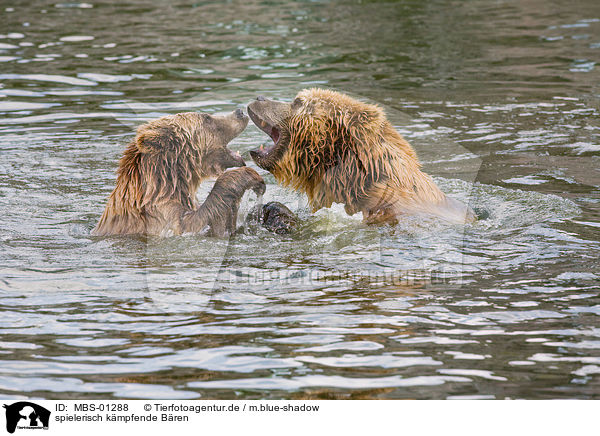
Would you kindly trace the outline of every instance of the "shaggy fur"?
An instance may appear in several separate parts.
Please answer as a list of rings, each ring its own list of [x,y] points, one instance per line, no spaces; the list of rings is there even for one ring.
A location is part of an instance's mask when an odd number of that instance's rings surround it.
[[[253,189],[261,196],[265,188],[264,181],[255,171],[247,167],[235,169],[222,174],[226,168],[245,166],[243,159],[226,147],[227,143],[243,131],[249,119],[238,110],[226,116],[214,116],[192,112],[166,116],[139,126],[135,139],[128,146],[119,163],[116,186],[109,198],[104,213],[92,234],[99,236],[126,234],[166,235],[206,231],[209,235],[222,236],[234,230],[239,202],[246,189]],[[197,206],[196,192],[201,182],[207,178],[220,176],[203,205]]]
[[[468,222],[474,219],[474,213],[460,202],[446,197],[429,176],[422,171],[416,153],[406,140],[396,131],[378,106],[361,102],[341,93],[319,89],[302,90],[291,104],[272,101],[260,97],[248,106],[248,113],[255,124],[272,137],[275,145],[251,151],[252,158],[261,167],[271,172],[279,182],[296,190],[306,193],[313,211],[339,203],[344,204],[347,214],[362,212],[364,221],[369,224],[397,222],[398,215],[424,213],[436,215],[453,222]]]

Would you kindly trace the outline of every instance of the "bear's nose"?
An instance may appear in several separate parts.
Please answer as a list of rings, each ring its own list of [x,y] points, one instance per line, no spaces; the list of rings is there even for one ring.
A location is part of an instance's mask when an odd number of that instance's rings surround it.
[[[242,118],[244,117],[244,113],[243,113],[242,109],[238,108],[234,111],[235,116],[238,118]]]
[[[260,101],[264,101],[267,99],[263,96],[259,96],[255,99],[257,100]]]

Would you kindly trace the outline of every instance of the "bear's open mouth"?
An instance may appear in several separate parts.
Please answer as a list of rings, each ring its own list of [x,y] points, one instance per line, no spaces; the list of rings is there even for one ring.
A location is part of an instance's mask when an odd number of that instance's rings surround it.
[[[271,137],[273,144],[271,145],[267,145],[261,144],[261,146],[257,148],[250,151],[250,153],[254,160],[266,158],[277,146],[280,138],[280,131],[278,128],[271,124],[249,108],[248,109],[248,114],[255,125],[261,129],[264,132]]]

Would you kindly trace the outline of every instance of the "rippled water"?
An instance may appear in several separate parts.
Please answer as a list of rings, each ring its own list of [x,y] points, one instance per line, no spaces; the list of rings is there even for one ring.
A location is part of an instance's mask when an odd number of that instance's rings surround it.
[[[599,99],[600,11],[596,0],[567,3],[554,1],[322,2],[127,2],[106,1],[90,3],[17,2],[0,10],[0,396],[15,398],[600,398],[600,165]],[[114,185],[116,163],[135,126],[150,118],[183,111],[227,112],[259,95],[290,100],[299,89],[312,86],[330,87],[382,104],[399,130],[416,147],[426,169],[444,190],[486,212],[490,217],[464,228],[410,218],[393,228],[368,228],[336,207],[310,215],[303,197],[278,187],[268,174],[266,200],[281,200],[301,216],[298,232],[282,237],[250,227],[230,241],[187,236],[158,239],[122,238],[100,239],[89,236]],[[267,138],[251,125],[231,146],[249,159],[248,151]],[[249,194],[241,207],[241,219],[256,200]]]

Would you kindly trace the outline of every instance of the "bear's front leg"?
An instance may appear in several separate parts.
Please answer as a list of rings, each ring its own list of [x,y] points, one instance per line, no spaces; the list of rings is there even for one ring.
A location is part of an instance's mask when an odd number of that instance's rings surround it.
[[[182,232],[201,232],[207,230],[207,236],[223,237],[236,231],[237,217],[240,201],[247,189],[252,189],[257,195],[262,196],[267,188],[261,176],[253,169],[248,167],[240,167],[226,172],[217,179],[211,191],[202,205],[195,211],[185,214],[182,218]]]

